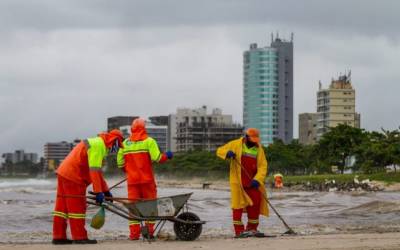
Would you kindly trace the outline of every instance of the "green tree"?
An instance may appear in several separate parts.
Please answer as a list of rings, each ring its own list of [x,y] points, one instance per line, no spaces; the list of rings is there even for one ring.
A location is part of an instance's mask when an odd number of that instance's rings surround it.
[[[299,143],[298,140],[294,140],[289,144],[284,144],[282,140],[277,139],[265,149],[269,166],[269,173],[280,172],[286,174],[303,174],[308,173],[313,170],[311,168],[312,162],[312,154],[313,146],[305,146]]]
[[[336,165],[343,175],[346,165],[346,159],[351,156],[355,155],[357,151],[357,147],[364,141],[365,134],[362,129],[351,127],[344,124],[340,124],[334,128],[330,128],[330,131],[324,134],[318,143],[319,160],[322,162],[326,162],[330,165]]]
[[[375,172],[384,171],[386,166],[390,165],[394,165],[396,172],[396,165],[400,164],[400,131],[398,130],[391,131],[382,129],[382,132],[372,131],[374,132],[366,132],[366,136],[356,152],[357,162],[357,166],[366,173],[371,173]]]

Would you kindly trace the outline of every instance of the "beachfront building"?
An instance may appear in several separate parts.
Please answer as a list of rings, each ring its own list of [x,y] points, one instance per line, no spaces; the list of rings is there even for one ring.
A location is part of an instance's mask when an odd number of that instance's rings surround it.
[[[20,163],[26,161],[32,162],[33,163],[37,163],[38,161],[38,154],[34,153],[26,153],[24,150],[20,149],[21,150],[16,150],[12,153],[6,153],[2,154],[2,158],[4,159],[4,162],[9,163],[15,164]]]
[[[118,129],[123,126],[130,126],[132,123],[134,119],[138,118],[138,116],[113,116],[115,117],[111,117],[107,118],[107,130],[110,131],[114,129]]]
[[[168,147],[172,152],[183,152],[191,150],[198,150],[215,151],[220,146],[231,140],[235,139],[243,135],[243,127],[239,124],[233,122],[232,115],[223,114],[221,109],[214,108],[211,113],[207,113],[207,106],[203,106],[197,109],[182,108],[178,108],[176,113],[169,115],[169,121],[168,126],[169,130]]]
[[[149,119],[151,123],[155,125],[159,125],[168,126],[168,121],[169,117],[168,115],[165,115],[161,116],[150,116]]]
[[[243,123],[245,128],[253,127],[260,130],[262,144],[267,145],[271,143],[277,138],[282,139],[285,143],[289,143],[293,138],[293,34],[290,41],[283,40],[277,35],[275,39],[271,36],[271,43],[269,47],[258,47],[256,43],[251,44],[249,49],[243,53]]]
[[[299,114],[299,143],[306,145],[310,145],[316,143],[317,139],[316,133],[317,131],[317,113],[301,113],[303,114]]]
[[[327,132],[331,127],[335,127],[339,124],[345,124],[354,127],[360,128],[360,114],[355,112],[355,89],[353,89],[351,82],[351,72],[340,76],[336,79],[332,79],[330,86],[326,89],[322,89],[322,85],[320,81],[319,85],[319,89],[317,93],[317,131],[316,129],[317,141],[321,138],[323,134]]]
[[[44,168],[51,171],[57,169],[58,167],[61,163],[66,157],[72,149],[73,147],[79,140],[77,140],[73,142],[75,143],[70,143],[65,141],[59,142],[50,142],[45,144],[44,147]]]

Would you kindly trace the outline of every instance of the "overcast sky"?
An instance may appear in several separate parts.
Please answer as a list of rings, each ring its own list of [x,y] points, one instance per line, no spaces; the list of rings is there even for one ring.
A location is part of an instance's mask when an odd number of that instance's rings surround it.
[[[42,154],[43,144],[50,141],[70,140],[93,136],[106,128],[106,117],[118,115],[138,115],[146,117],[153,115],[166,115],[175,111],[177,107],[198,107],[204,104],[210,107],[221,107],[225,113],[232,114],[237,122],[242,122],[242,54],[254,41],[261,46],[269,46],[271,32],[279,32],[280,37],[290,39],[290,33],[294,31],[294,85],[295,137],[298,133],[298,113],[316,111],[316,94],[319,79],[326,88],[332,77],[337,77],[340,72],[351,69],[353,85],[356,90],[356,110],[361,113],[362,127],[368,130],[393,129],[400,125],[400,72],[399,68],[400,50],[400,1],[320,1],[304,1],[184,0],[178,1],[160,0],[126,1],[110,0],[40,0],[34,1],[0,0],[0,153],[21,149]]]

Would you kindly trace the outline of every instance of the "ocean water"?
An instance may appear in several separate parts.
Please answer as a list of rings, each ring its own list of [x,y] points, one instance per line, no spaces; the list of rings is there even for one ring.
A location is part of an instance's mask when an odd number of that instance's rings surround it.
[[[268,192],[270,201],[286,221],[297,233],[305,234],[350,233],[359,232],[385,232],[400,231],[400,192],[353,193],[319,192]],[[51,213],[54,207],[56,180],[48,179],[0,179],[0,243],[15,243],[46,242],[51,240],[52,222]],[[230,201],[230,195],[228,191],[177,188],[158,188],[159,197],[194,192],[188,204],[191,211],[207,222],[203,228],[202,237],[232,237],[232,231]],[[126,220],[107,211],[105,226],[99,230],[92,229],[89,225],[91,217],[97,212],[98,207],[88,206],[87,227],[90,237],[102,240],[121,239],[126,239],[129,233]],[[285,232],[285,227],[271,209],[269,218],[261,218],[259,229],[264,232],[271,234],[279,234]],[[172,224],[167,222],[162,233],[164,237],[174,238]],[[126,196],[126,187],[122,185],[113,191],[114,196]],[[107,180],[110,186],[119,180]]]

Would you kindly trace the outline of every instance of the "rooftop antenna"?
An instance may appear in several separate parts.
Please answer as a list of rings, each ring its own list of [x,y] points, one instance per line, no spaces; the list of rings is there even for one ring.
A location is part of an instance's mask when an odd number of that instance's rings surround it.
[[[323,89],[322,88],[322,84],[320,79],[319,81],[319,90]]]
[[[271,32],[271,43],[273,43],[274,38],[273,40],[274,35],[273,37],[273,32]]]
[[[351,82],[351,70],[349,70],[348,75],[348,81]]]
[[[279,39],[279,32],[277,30],[276,34],[276,38]]]
[[[294,38],[294,34],[295,33],[291,32],[291,42],[293,42]]]

